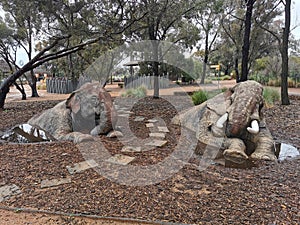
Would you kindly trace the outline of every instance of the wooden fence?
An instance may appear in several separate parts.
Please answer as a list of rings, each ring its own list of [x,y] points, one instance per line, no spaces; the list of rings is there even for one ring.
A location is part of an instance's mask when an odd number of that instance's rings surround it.
[[[67,94],[71,93],[77,89],[77,88],[81,87],[84,83],[91,82],[91,79],[90,79],[86,77],[80,77],[79,80],[71,80],[64,78],[50,78],[46,80],[46,85],[47,91],[48,93]]]
[[[144,86],[148,89],[153,89],[154,87],[154,76],[149,76],[144,75],[140,76],[133,76],[125,77],[124,80],[124,85],[125,89],[136,88],[140,86]],[[159,76],[159,88],[163,89],[164,88],[168,88],[169,86],[169,76],[167,75],[163,75],[165,76]]]

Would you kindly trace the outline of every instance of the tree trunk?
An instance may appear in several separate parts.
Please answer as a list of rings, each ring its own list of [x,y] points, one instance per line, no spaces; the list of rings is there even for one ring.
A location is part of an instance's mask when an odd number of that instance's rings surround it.
[[[31,70],[31,82],[29,82],[29,87],[30,85],[32,93],[31,97],[39,97],[39,95],[37,91],[36,82],[37,84],[37,79],[35,75],[34,74],[33,70]]]
[[[206,67],[208,62],[209,54],[209,48],[208,44],[209,46],[208,40],[209,42],[208,38],[209,40],[209,34],[210,33],[206,32],[205,45],[204,59],[203,62],[203,71],[201,79],[200,84],[204,84],[206,75],[206,71],[207,67]]]
[[[4,108],[5,101],[7,94],[9,91],[9,86],[11,85],[2,85],[6,82],[4,81],[1,86],[0,91],[0,110],[3,110]]]
[[[288,93],[288,72],[289,74],[288,65],[289,58],[288,55],[288,47],[290,28],[290,14],[291,0],[286,0],[285,9],[285,26],[283,30],[283,37],[281,49],[282,63],[281,83],[281,99],[282,105],[289,105],[290,103]]]
[[[158,51],[159,43],[156,41],[152,41],[153,53],[153,66],[154,84],[154,93],[153,98],[159,98],[159,66],[158,55]]]
[[[207,68],[207,64],[204,60],[203,65],[203,67],[201,79],[200,84],[204,84],[205,82],[206,72]]]
[[[234,68],[236,75],[236,81],[238,84],[239,80],[239,67],[238,69],[239,64],[238,53],[235,57]]]
[[[14,82],[15,87],[21,92],[22,96],[22,100],[26,100],[26,93],[24,88],[22,84],[21,83],[21,87],[16,83],[18,82]]]
[[[242,82],[247,80],[248,78],[248,68],[249,54],[250,44],[251,26],[251,22],[252,16],[253,6],[256,0],[247,0],[245,1],[247,6],[245,20],[245,28],[243,41],[242,54],[242,72],[241,77],[238,82]]]

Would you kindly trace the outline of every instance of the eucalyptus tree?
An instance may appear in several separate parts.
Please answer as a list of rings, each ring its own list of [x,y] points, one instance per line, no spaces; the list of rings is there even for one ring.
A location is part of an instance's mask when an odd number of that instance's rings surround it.
[[[9,73],[11,74],[16,70],[19,68],[16,62],[17,60],[17,52],[19,45],[18,43],[13,37],[15,31],[8,27],[7,26],[1,19],[0,22],[0,58],[2,58],[6,64],[9,69]],[[19,91],[21,92],[22,96],[22,100],[26,100],[26,93],[21,79],[19,79],[20,83],[20,85],[16,82],[14,82],[14,84]]]
[[[99,45],[108,45],[112,42],[116,43],[118,40],[122,40],[123,33],[137,21],[139,21],[143,15],[132,18],[129,20],[125,19],[129,14],[132,15],[132,11],[135,7],[130,7],[130,4],[135,4],[135,1],[125,0],[108,1],[98,0],[75,0],[74,5],[77,18],[73,24],[60,13],[67,1],[55,1],[42,0],[31,2],[36,3],[36,7],[39,8],[37,17],[39,17],[38,21],[42,21],[41,26],[38,26],[33,29],[36,35],[39,30],[39,40],[37,52],[30,60],[6,79],[0,86],[0,109],[4,108],[5,99],[11,85],[21,76],[26,72],[53,60],[64,57],[76,52]],[[25,1],[26,5],[24,8],[28,8],[29,2]],[[91,13],[91,16],[85,16]],[[72,45],[68,44],[72,41]],[[17,2],[21,5],[23,3]]]
[[[136,15],[145,14],[144,18],[137,23],[126,33],[130,40],[136,41],[143,40],[150,40],[152,44],[152,48],[153,60],[152,65],[154,77],[154,93],[153,97],[155,98],[159,97],[159,84],[158,80],[159,72],[159,55],[160,41],[169,41],[173,43],[182,44],[188,47],[196,44],[197,39],[199,38],[197,30],[190,20],[190,14],[200,6],[198,5],[205,5],[204,1],[166,0],[140,0],[142,1],[137,1],[135,6],[136,10],[132,15],[133,19]]]
[[[198,28],[201,35],[200,41],[203,37],[203,43],[202,41],[199,42],[203,45],[204,43],[203,59],[203,63],[201,80],[200,84],[204,84],[205,77],[206,75],[207,65],[209,61],[209,57],[210,53],[214,50],[214,45],[218,37],[221,26],[221,19],[223,15],[224,11],[224,0],[215,0],[207,2],[205,8],[201,8],[196,11],[194,17],[195,23]]]
[[[275,1],[263,0],[256,1],[251,10],[252,14],[251,19],[250,34],[248,30],[245,35],[245,24],[247,11],[247,7],[244,1],[232,0],[227,0],[225,9],[226,8],[224,16],[222,20],[222,38],[227,45],[231,46],[233,55],[233,63],[237,81],[242,81],[248,78],[248,73],[255,60],[264,56],[277,53],[276,39],[261,27],[268,27],[275,22],[275,19],[282,13],[278,6],[278,2]],[[240,73],[240,58],[242,58],[242,73]],[[250,9],[248,5],[248,12]]]
[[[289,67],[288,69],[289,61],[289,53],[288,55],[290,36],[290,31],[291,11],[291,0],[279,0],[274,2],[276,5],[273,10],[275,11],[278,6],[283,6],[284,10],[284,22],[277,21],[277,23],[269,24],[269,26],[263,25],[260,27],[272,35],[276,40],[278,44],[278,48],[281,56],[282,65],[281,72],[281,101],[282,105],[289,105],[290,103],[288,93],[288,81]],[[277,26],[279,23],[280,27]]]
[[[5,15],[5,20],[7,25],[12,29],[16,31],[13,37],[18,44],[20,48],[21,48],[26,52],[29,62],[32,58],[34,53],[34,44],[35,40],[33,39],[40,33],[42,23],[38,5],[39,5],[39,1],[27,0],[29,1],[15,0],[2,0],[1,5],[6,14]],[[36,86],[36,78],[33,71],[31,69],[29,83],[32,90],[32,97],[38,97]]]

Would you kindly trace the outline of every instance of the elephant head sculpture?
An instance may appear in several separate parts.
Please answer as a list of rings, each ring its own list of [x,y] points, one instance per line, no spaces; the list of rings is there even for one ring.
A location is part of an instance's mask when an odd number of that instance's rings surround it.
[[[116,120],[116,116],[110,94],[104,90],[100,84],[96,83],[86,83],[77,90],[72,93],[68,99],[58,104],[54,107],[46,111],[39,115],[35,116],[28,121],[29,124],[39,127],[47,131],[55,138],[59,140],[70,140],[76,142],[81,142],[87,139],[93,139],[93,136],[100,134],[106,134],[112,130]]]
[[[241,163],[248,159],[249,157],[253,159],[276,160],[274,149],[273,138],[266,126],[262,111],[264,103],[263,98],[263,89],[262,85],[254,81],[247,81],[238,84],[224,93],[220,94],[204,103],[189,110],[179,115],[173,119],[173,122],[187,127],[196,132],[198,140],[203,144],[201,149],[197,149],[197,153],[203,153],[203,146],[209,145],[215,149],[219,149],[225,158],[236,163]]]

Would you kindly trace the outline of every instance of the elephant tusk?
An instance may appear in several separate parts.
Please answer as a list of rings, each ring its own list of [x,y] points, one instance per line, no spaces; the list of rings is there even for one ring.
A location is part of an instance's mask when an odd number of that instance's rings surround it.
[[[216,126],[219,128],[223,128],[224,123],[227,121],[228,117],[228,113],[225,113],[224,115],[220,117],[216,123]]]
[[[254,134],[258,134],[259,132],[259,125],[257,120],[253,120],[251,123],[251,127],[248,127],[247,129],[249,133]]]

